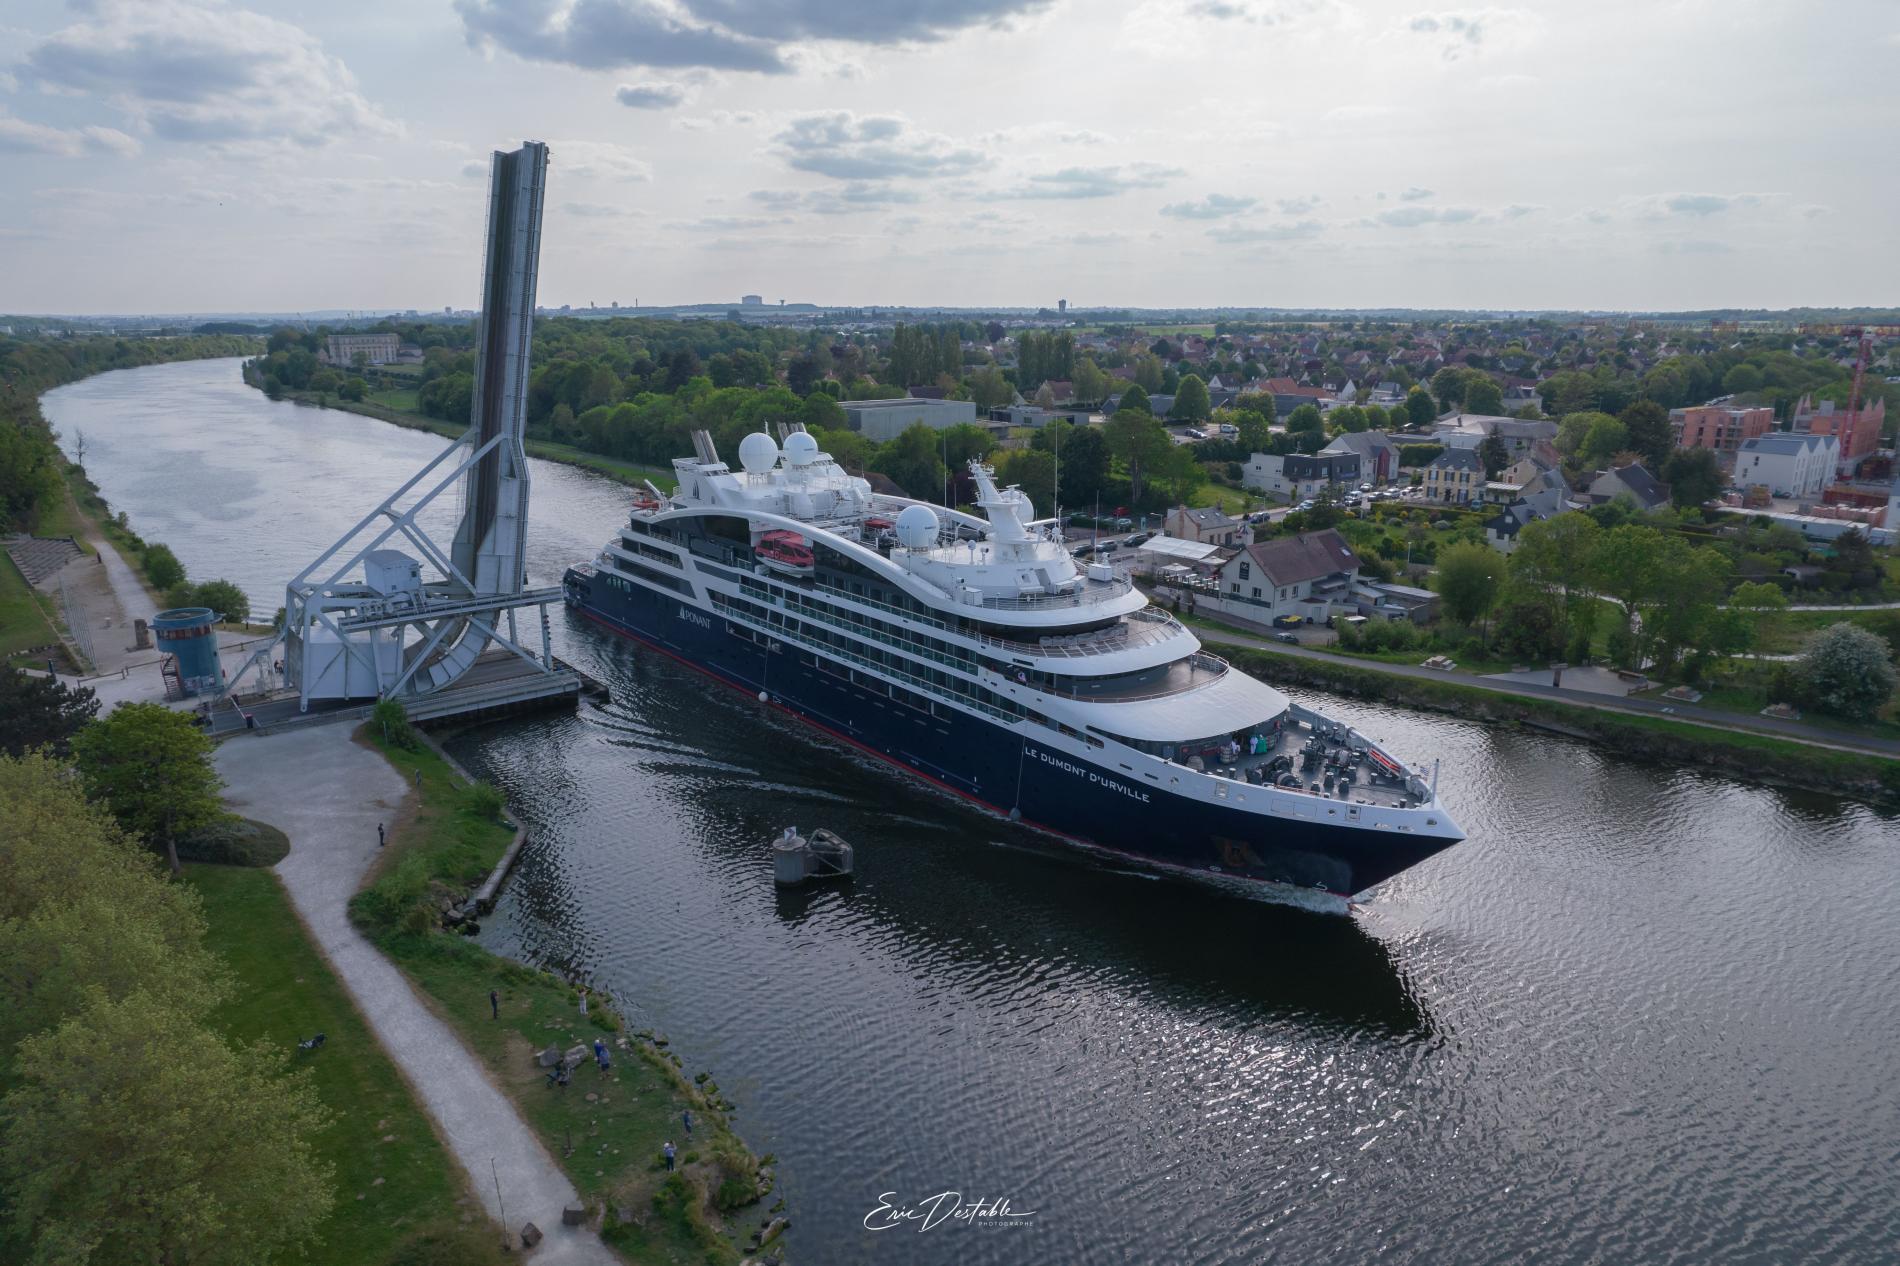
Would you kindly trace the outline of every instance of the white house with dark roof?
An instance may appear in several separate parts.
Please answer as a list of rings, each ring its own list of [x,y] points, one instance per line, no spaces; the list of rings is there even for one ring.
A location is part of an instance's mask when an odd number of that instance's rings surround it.
[[[1356,453],[1359,457],[1359,474],[1361,479],[1381,486],[1396,478],[1399,464],[1399,447],[1385,431],[1369,430],[1361,432],[1344,432],[1319,451],[1321,455]]]
[[[1243,618],[1265,623],[1284,615],[1295,614],[1323,621],[1335,604],[1351,603],[1361,562],[1337,531],[1328,529],[1250,544],[1225,563],[1219,574],[1219,594],[1226,609]]]
[[[1167,512],[1163,530],[1167,535],[1180,539],[1218,546],[1231,547],[1242,543],[1247,527],[1244,521],[1232,518],[1216,507],[1196,508],[1177,506]]]
[[[1833,435],[1773,433],[1746,440],[1737,451],[1733,479],[1738,486],[1766,486],[1774,497],[1798,498],[1818,496],[1832,477],[1840,461],[1839,442]]]

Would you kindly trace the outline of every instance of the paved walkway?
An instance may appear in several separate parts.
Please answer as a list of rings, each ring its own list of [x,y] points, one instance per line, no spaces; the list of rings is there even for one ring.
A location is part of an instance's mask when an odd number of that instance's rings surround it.
[[[1489,678],[1472,674],[1366,660],[1272,642],[1265,639],[1197,623],[1190,627],[1204,643],[1241,645],[1280,654],[1323,661],[1397,676],[1453,683],[1522,696],[1547,698],[1578,706],[1618,712],[1668,716],[1672,720],[1724,730],[1767,734],[1823,747],[1887,757],[1900,757],[1900,741],[1861,735],[1795,721],[1713,710],[1675,701],[1642,698],[1610,699],[1604,695],[1524,681]]]
[[[578,1198],[574,1188],[505,1097],[451,1030],[428,1009],[399,971],[356,931],[348,919],[347,904],[377,854],[377,824],[394,820],[408,785],[378,754],[351,742],[348,726],[326,725],[266,736],[244,736],[220,744],[216,761],[235,809],[285,830],[293,845],[277,869],[299,914],[392,1058],[401,1068],[493,1217],[500,1222],[490,1158],[498,1174],[511,1234],[532,1220],[547,1236],[531,1259],[546,1266],[613,1266],[618,1261],[591,1230],[562,1226],[562,1209]]]

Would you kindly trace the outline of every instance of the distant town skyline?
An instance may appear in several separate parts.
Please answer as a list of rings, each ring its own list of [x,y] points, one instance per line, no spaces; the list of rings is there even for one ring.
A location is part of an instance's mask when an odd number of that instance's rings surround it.
[[[539,295],[548,307],[787,301],[870,306],[1415,308],[1664,310],[1896,304],[1900,237],[1890,231],[1900,175],[1878,156],[1879,124],[1899,102],[1900,14],[1871,0],[1811,7],[1749,0],[1434,9],[1415,0],[973,0],[892,5],[856,0],[451,0],[427,5],[28,0],[9,7],[0,72],[0,312],[181,313],[472,306],[488,150],[544,138],[553,154]]]

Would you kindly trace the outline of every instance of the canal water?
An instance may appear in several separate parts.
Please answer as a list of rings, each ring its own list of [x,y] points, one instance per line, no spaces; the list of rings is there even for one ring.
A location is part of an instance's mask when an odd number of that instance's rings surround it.
[[[1353,917],[1321,916],[1081,864],[1023,832],[874,767],[691,672],[561,613],[559,651],[610,685],[611,706],[463,731],[451,748],[503,786],[538,838],[483,937],[492,947],[586,976],[728,1092],[748,1142],[777,1156],[796,1260],[808,1263],[1618,1262],[1638,1259],[1736,1263],[1892,1261],[1900,1220],[1900,827],[1870,806],[1628,761],[1600,748],[1347,700],[1318,700],[1406,757],[1443,760],[1443,790],[1471,839],[1386,885]],[[68,443],[83,429],[90,473],[142,534],[171,544],[196,578],[232,578],[268,616],[289,576],[441,447],[438,439],[349,414],[269,402],[222,361],[120,371],[51,392],[44,405]],[[623,516],[626,490],[591,474],[535,463],[530,578],[543,585],[597,550]],[[776,893],[766,841],[792,824],[830,827],[857,845],[861,874],[850,888]],[[1034,1216],[865,1229],[880,1202],[913,1206],[948,1191]]]

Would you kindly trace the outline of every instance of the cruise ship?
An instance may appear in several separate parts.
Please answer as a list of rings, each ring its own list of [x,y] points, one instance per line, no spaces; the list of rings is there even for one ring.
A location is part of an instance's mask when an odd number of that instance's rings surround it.
[[[862,751],[1010,819],[1050,833],[1103,858],[1332,909],[1464,838],[1436,795],[1436,771],[1406,765],[1358,732],[1297,704],[1203,649],[1195,635],[1108,563],[1077,564],[1055,520],[1036,520],[1025,492],[996,484],[991,467],[970,463],[980,515],[877,492],[843,469],[800,427],[744,437],[736,472],[720,459],[708,432],[694,432],[695,456],[674,461],[678,487],[669,496],[650,484],[636,494],[628,521],[593,561],[565,573],[565,600],[573,610],[791,714]]]

